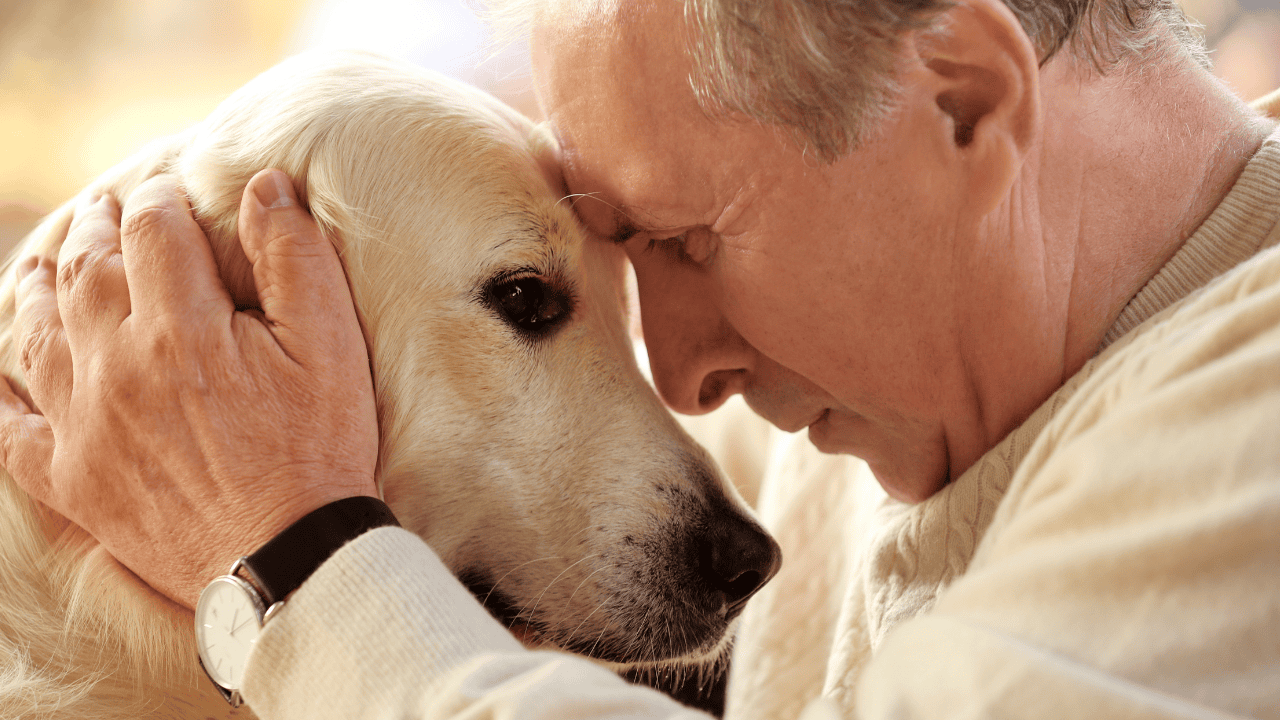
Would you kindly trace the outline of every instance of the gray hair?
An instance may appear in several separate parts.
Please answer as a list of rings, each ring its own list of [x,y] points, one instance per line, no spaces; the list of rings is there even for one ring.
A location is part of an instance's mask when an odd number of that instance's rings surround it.
[[[713,114],[732,112],[783,128],[824,162],[832,162],[856,147],[885,117],[897,96],[896,69],[899,38],[908,30],[931,27],[938,15],[952,5],[950,0],[685,0],[685,13],[690,29],[689,45],[695,63],[689,79],[702,107]],[[1004,0],[1035,45],[1041,66],[1066,46],[1103,74],[1130,59],[1149,60],[1179,44],[1203,65],[1208,65],[1200,38],[1174,0]],[[1171,34],[1179,43],[1161,42]]]
[[[901,37],[906,31],[935,27],[939,15],[953,5],[953,0],[683,0],[689,35],[687,42],[694,61],[689,80],[701,107],[713,116],[734,113],[780,128],[823,162],[832,162],[852,150],[880,125],[898,96],[896,65]],[[1201,38],[1174,0],[1002,0],[1017,18],[1037,50],[1041,66],[1065,47],[1103,74],[1132,59],[1146,65],[1180,46],[1203,66],[1208,65]],[[479,0],[489,5],[489,18],[499,26],[500,34],[510,37],[537,18],[548,0]],[[601,8],[617,9],[624,0],[601,0]]]

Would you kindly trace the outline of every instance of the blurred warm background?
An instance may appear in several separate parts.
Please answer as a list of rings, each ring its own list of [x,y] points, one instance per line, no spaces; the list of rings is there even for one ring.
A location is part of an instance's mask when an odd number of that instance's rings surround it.
[[[529,89],[526,48],[513,46],[493,57],[487,31],[465,0],[0,0],[0,253],[23,235],[40,217],[103,171],[151,138],[181,129],[201,119],[226,95],[280,59],[306,49],[321,47],[362,47],[401,57],[477,84],[530,115],[538,112]],[[1280,0],[1183,0],[1187,12],[1203,24],[1218,72],[1244,97],[1253,98],[1280,86]]]
[[[537,113],[529,82],[525,47],[510,47],[493,57],[488,33],[465,0],[0,0],[0,254],[24,235],[40,217],[148,140],[183,129],[205,117],[226,95],[283,58],[303,50],[327,47],[360,47],[403,58],[481,86],[526,113]]]

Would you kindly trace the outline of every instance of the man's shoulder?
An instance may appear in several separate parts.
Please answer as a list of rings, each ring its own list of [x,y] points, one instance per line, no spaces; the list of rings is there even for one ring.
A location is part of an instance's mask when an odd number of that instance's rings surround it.
[[[1192,376],[1216,374],[1218,382],[1250,382],[1231,373],[1233,358],[1280,351],[1275,337],[1280,331],[1280,245],[1273,243],[1148,321],[1094,359],[1087,381],[1081,384],[1072,402],[1100,409],[1144,401],[1147,394],[1175,383],[1177,392],[1194,396],[1196,387],[1184,383]],[[1255,379],[1280,383],[1280,372],[1272,372]],[[1280,226],[1275,227],[1272,239],[1280,239]]]
[[[1027,509],[1066,497],[1107,496],[1143,488],[1154,496],[1198,496],[1210,485],[1220,489],[1280,477],[1280,444],[1274,436],[1280,425],[1280,246],[1270,246],[1139,327],[1089,364],[1075,380],[1073,394],[1056,409],[1016,473],[991,529],[997,531]]]

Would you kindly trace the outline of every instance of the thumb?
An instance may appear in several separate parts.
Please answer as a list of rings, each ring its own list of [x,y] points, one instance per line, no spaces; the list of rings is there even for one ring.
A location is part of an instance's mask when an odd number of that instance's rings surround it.
[[[54,446],[54,438],[49,424],[43,416],[32,412],[26,403],[14,393],[6,377],[0,384],[0,464],[27,493],[39,501],[50,504],[52,488],[51,483],[51,469]]]
[[[336,250],[311,217],[300,205],[290,179],[281,171],[269,169],[260,172],[251,179],[243,195],[239,220],[240,242],[252,269],[266,323],[280,346],[294,361],[305,365],[328,362],[336,355],[350,357],[353,343],[365,350],[350,291]]]

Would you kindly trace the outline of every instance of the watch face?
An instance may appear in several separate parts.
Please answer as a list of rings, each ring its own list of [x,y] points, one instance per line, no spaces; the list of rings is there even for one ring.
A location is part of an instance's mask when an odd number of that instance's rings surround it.
[[[195,613],[197,647],[206,670],[214,681],[228,690],[240,690],[245,666],[249,653],[261,630],[262,618],[261,606],[252,590],[245,582],[234,576],[224,576],[216,579],[204,590],[199,599]]]

